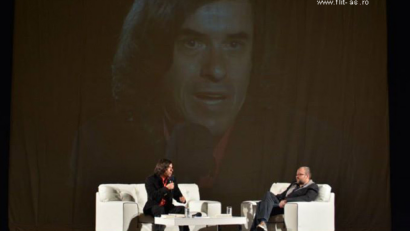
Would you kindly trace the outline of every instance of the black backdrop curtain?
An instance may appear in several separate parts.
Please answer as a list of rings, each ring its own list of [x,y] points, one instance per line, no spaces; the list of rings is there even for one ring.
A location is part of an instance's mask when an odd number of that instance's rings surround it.
[[[4,37],[2,41],[2,55],[1,53],[2,60],[1,64],[2,70],[2,76],[0,93],[1,91],[0,104],[2,112],[0,118],[0,168],[0,182],[5,189],[0,202],[0,216],[1,214],[0,223],[0,230],[8,230],[8,193],[9,159],[10,122],[10,105],[11,91],[12,61],[13,27],[13,14],[14,10],[13,5],[14,1],[6,1],[3,6],[1,12],[1,24]]]
[[[404,6],[398,2],[392,1],[387,1],[388,25],[388,63],[389,95],[390,129],[390,149],[391,171],[391,190],[392,230],[408,230],[410,226],[408,222],[408,217],[410,217],[410,212],[408,209],[410,202],[402,199],[402,187],[404,183],[409,181],[410,177],[407,173],[408,157],[407,153],[409,149],[408,142],[409,137],[408,132],[410,128],[408,104],[410,84],[409,78],[407,78],[408,72],[407,64],[408,56],[410,51],[408,42],[410,38],[409,34],[403,30],[405,26],[409,21],[407,15],[408,3]]]

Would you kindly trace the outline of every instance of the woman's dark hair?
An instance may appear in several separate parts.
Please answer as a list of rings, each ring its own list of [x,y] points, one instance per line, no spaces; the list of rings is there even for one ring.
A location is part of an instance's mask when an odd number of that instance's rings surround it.
[[[198,8],[208,3],[217,1],[219,0],[135,0],[132,7],[127,16],[123,25],[122,32],[118,48],[114,58],[112,67],[113,81],[113,95],[119,105],[131,107],[137,107],[141,110],[146,111],[152,111],[149,109],[161,109],[161,80],[172,64],[173,50],[175,40],[181,26],[187,17],[194,13]],[[264,64],[266,36],[265,37],[266,0],[249,0],[253,9],[254,36],[253,51],[253,73],[251,79],[251,85],[254,80],[259,82],[260,70]]]
[[[162,176],[168,168],[171,163],[172,165],[172,161],[168,159],[163,158],[158,161],[154,170],[154,174],[156,174],[158,176]]]

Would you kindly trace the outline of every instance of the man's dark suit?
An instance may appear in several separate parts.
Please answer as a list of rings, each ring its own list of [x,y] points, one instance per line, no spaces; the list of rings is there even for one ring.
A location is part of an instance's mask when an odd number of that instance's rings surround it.
[[[183,196],[174,177],[173,181],[174,185],[174,189],[170,190],[164,186],[163,182],[161,177],[155,174],[150,176],[146,180],[145,185],[148,196],[148,199],[145,205],[143,210],[145,215],[150,215],[155,217],[159,217],[163,214],[174,213],[184,214],[184,206],[174,206],[172,203],[172,198],[179,202],[181,202],[179,198]],[[155,225],[155,230],[164,230],[165,226],[159,225]],[[180,231],[185,231],[189,230],[188,226],[180,226]],[[160,205],[162,199],[165,199],[166,202],[165,205],[161,206]]]
[[[255,230],[258,224],[262,221],[268,221],[270,216],[284,213],[284,209],[279,207],[279,202],[286,199],[287,202],[306,201],[312,201],[316,199],[319,190],[317,185],[312,181],[312,183],[305,186],[306,187],[299,188],[295,181],[283,192],[281,194],[275,195],[269,191],[265,194],[261,201],[258,203],[254,220],[251,229],[251,231]],[[289,190],[296,186],[296,187],[288,196],[287,194]]]
[[[312,201],[316,199],[319,190],[317,184],[313,183],[305,187],[295,190],[286,197],[286,195],[289,189],[296,185],[296,182],[293,182],[284,192],[278,195],[276,195],[276,198],[280,201],[286,199],[287,202],[302,201]]]

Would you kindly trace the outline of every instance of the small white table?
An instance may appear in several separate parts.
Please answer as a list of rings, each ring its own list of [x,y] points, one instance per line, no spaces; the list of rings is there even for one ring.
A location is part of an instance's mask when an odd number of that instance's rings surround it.
[[[240,230],[242,229],[242,225],[246,225],[246,218],[244,217],[238,217],[232,216],[234,217],[206,217],[184,218],[177,218],[179,217],[167,218],[155,217],[155,221],[154,223],[159,225],[174,226],[179,226],[200,225],[213,226],[217,226],[217,230],[220,231],[220,226],[223,225],[238,225]]]

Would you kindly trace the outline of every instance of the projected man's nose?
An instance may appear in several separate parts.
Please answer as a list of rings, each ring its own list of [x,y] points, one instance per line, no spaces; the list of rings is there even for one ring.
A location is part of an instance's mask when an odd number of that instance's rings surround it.
[[[218,82],[223,80],[226,76],[226,63],[225,58],[223,52],[218,48],[209,48],[205,55],[204,56],[204,61],[202,65],[201,72],[201,77],[206,78],[214,82]]]

